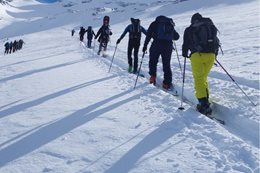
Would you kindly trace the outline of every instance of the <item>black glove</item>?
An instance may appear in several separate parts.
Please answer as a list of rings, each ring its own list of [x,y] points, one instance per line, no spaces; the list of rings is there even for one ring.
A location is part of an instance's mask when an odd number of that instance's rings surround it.
[[[190,58],[189,57],[187,52],[182,52],[182,56],[186,58]]]
[[[121,40],[122,39],[118,39],[116,43],[117,44],[119,44]]]
[[[144,54],[146,52],[147,48],[147,46],[144,46],[142,50]]]

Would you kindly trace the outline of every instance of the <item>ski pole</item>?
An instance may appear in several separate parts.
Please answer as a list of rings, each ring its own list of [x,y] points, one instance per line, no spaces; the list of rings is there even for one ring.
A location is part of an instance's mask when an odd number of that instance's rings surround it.
[[[140,74],[141,68],[145,54],[145,52],[143,52],[142,58],[140,64],[140,66],[138,70],[137,76],[135,82],[134,89],[135,89],[138,79],[138,78]]]
[[[173,41],[176,53],[179,65],[181,73],[182,73],[182,70],[179,56],[177,49],[177,47],[175,41]]]
[[[181,106],[177,109],[182,110],[184,110],[183,103],[183,96],[184,90],[185,76],[186,63],[186,59],[188,58],[184,57],[184,64],[183,75],[182,86],[181,99]]]
[[[111,62],[109,69],[108,73],[109,72],[110,72],[113,62],[114,58],[117,48],[117,43],[116,45],[113,56]]]
[[[215,59],[216,61],[226,73],[237,86],[244,94],[248,99],[254,106],[256,106],[258,105],[254,103],[244,91],[233,78],[226,70],[217,59]]]

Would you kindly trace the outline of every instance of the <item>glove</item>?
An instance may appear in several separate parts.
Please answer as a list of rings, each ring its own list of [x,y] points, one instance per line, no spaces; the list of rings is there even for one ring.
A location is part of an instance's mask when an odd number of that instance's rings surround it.
[[[147,48],[147,46],[144,46],[142,50],[144,54],[146,52]]]
[[[190,58],[189,57],[187,53],[188,52],[182,52],[182,56],[186,58]]]
[[[119,44],[121,40],[119,38],[116,43],[117,44]]]

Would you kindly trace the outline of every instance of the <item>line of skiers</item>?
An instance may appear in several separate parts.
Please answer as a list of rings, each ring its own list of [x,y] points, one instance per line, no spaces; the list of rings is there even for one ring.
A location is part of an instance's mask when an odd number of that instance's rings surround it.
[[[82,26],[80,27],[79,34],[79,39],[82,43],[84,40],[85,33],[87,33],[87,47],[90,48],[91,48],[91,46],[93,38],[96,40],[98,37],[99,46],[98,55],[100,55],[101,51],[105,52],[107,48],[107,45],[110,40],[110,35],[112,35],[112,33],[109,27],[109,20],[110,20],[109,16],[105,16],[103,19],[103,24],[98,31],[96,35],[92,27],[93,26],[88,26],[88,28],[86,29]],[[75,30],[76,29],[72,29],[71,32],[71,36],[74,36]]]
[[[4,54],[11,54],[13,51],[13,53],[18,50],[22,49],[24,42],[22,39],[18,40],[19,41],[15,40],[10,42],[6,42],[4,45],[5,49]]]
[[[88,28],[86,29],[82,26],[81,25],[79,32],[79,38],[82,43],[84,40],[85,33],[87,33],[87,47],[90,48],[91,48],[92,40],[93,40],[93,36],[97,36],[96,35],[93,29],[92,30],[92,26],[88,26]],[[74,36],[75,30],[76,29],[72,29],[71,32],[71,36]]]
[[[179,39],[179,35],[175,28],[175,24],[172,19],[165,16],[158,16],[150,25],[147,30],[143,27],[141,25],[140,19],[130,18],[131,24],[128,25],[116,43],[118,45],[127,33],[129,33],[129,37],[127,53],[129,69],[128,70],[129,73],[137,73],[138,69],[138,55],[142,33],[146,35],[142,51],[144,55],[147,51],[148,45],[151,39],[154,39],[149,49],[149,65],[150,83],[156,85],[157,69],[157,64],[161,55],[164,75],[164,78],[162,86],[164,89],[169,90],[173,88],[172,79],[171,60],[172,52],[174,49],[174,41]],[[210,107],[209,98],[209,88],[207,80],[208,75],[214,63],[215,58],[218,54],[218,50],[220,46],[219,40],[217,36],[217,29],[210,18],[202,17],[200,13],[195,13],[191,18],[191,25],[185,29],[182,48],[182,55],[185,59],[186,64],[186,58],[190,58],[194,81],[195,95],[198,100],[197,110],[203,114],[211,114],[212,111]],[[90,37],[88,37],[88,47],[90,47],[93,35],[98,39],[99,44],[98,56],[102,51],[106,51],[108,43],[112,34],[109,24],[109,17],[105,16],[103,19],[103,24],[95,35],[95,34],[91,27]],[[84,35],[89,29],[87,31],[81,28],[80,33],[80,40],[83,41]],[[134,49],[134,60],[131,56]]]
[[[79,32],[80,40],[81,41],[85,40],[84,39],[84,34],[87,33],[87,41],[88,39],[87,44],[88,48],[92,47],[91,46],[92,41],[93,37],[94,35],[95,37],[95,32],[93,31],[92,26],[88,26],[88,29],[86,29],[83,27],[81,27]]]

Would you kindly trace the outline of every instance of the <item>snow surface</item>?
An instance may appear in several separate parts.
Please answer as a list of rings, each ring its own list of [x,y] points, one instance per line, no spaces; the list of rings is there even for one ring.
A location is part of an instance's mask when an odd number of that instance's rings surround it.
[[[1,55],[0,74],[0,173],[36,173],[40,172],[65,173],[123,173],[128,172],[137,173],[208,172],[237,172],[256,173],[260,172],[259,129],[259,89],[260,21],[258,0],[189,0],[185,1],[167,0],[163,1],[149,0],[137,1],[81,0],[69,1],[65,0],[53,1],[20,0],[11,2],[7,5],[0,5],[0,35],[1,43],[22,38],[26,43],[23,49],[13,54]],[[110,73],[108,71],[115,48],[115,43],[125,28],[130,22],[130,17],[140,18],[143,25],[146,29],[156,16],[163,14],[173,18],[181,38],[176,43],[178,52],[181,56],[182,37],[184,29],[190,24],[190,18],[195,11],[205,16],[211,17],[220,31],[220,37],[224,54],[217,58],[244,91],[257,106],[253,106],[246,97],[220,67],[213,67],[209,80],[211,92],[211,100],[215,102],[214,114],[225,121],[226,125],[221,125],[196,112],[191,105],[184,103],[185,111],[179,111],[180,99],[153,86],[148,83],[148,54],[144,57],[142,69],[145,78],[139,78],[136,89],[133,89],[136,76],[127,72],[127,35],[119,44],[114,58],[114,62]],[[80,42],[77,34],[71,38],[71,29],[75,28],[78,32],[79,27],[92,25],[95,31],[100,27],[104,15],[111,16],[111,27],[113,34],[107,50],[108,58],[103,58],[96,55],[97,47],[90,49]],[[196,105],[190,64],[188,60],[186,74],[184,96]],[[176,55],[173,51],[172,59],[173,81],[180,94],[182,84],[182,77]],[[158,77],[161,81],[163,77],[161,62],[158,66]],[[180,55],[182,65],[184,60]],[[3,46],[0,51],[4,52]]]

